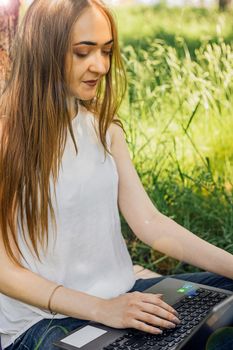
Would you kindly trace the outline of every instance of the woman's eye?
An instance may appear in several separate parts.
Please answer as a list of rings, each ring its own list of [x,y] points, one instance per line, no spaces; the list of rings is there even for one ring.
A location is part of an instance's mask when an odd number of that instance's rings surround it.
[[[79,57],[85,57],[89,54],[87,53],[82,53],[74,52],[75,55]]]
[[[112,50],[108,51],[103,51],[103,54],[109,56],[111,56],[113,52]]]
[[[84,53],[74,52],[75,55],[80,58],[84,58],[84,57],[88,56],[89,53]],[[113,52],[113,50],[105,50],[101,52],[103,53],[102,54],[107,56],[111,56]]]

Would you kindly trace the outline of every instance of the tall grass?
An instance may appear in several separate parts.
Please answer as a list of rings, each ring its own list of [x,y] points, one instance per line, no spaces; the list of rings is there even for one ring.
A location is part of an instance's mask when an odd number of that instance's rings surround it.
[[[132,7],[120,7],[115,9],[116,16],[120,31],[122,44],[126,45],[130,44],[136,48],[140,47],[147,48],[147,43],[145,38],[153,39],[155,38],[164,40],[170,46],[176,46],[176,37],[183,37],[191,54],[193,57],[194,50],[198,48],[205,42],[217,42],[220,33],[226,42],[231,42],[233,37],[232,26],[232,11],[220,12],[215,8],[191,8],[186,6],[174,8],[168,8],[164,5],[148,6],[141,5]]]
[[[233,125],[232,109],[233,105],[233,46],[227,43],[219,36],[216,42],[205,42],[194,52],[195,58],[191,55],[185,40],[181,37],[175,37],[176,46],[172,47],[160,39],[149,38],[146,42],[146,49],[129,44],[124,47],[123,53],[129,79],[128,93],[121,110],[121,114],[128,134],[128,142],[134,163],[145,187],[152,200],[161,211],[198,235],[212,243],[233,253],[233,185],[232,181],[233,161],[232,135]],[[122,218],[123,231],[134,261],[152,269],[165,273],[181,272],[195,269],[184,266],[173,260],[165,257],[136,240],[126,223]]]

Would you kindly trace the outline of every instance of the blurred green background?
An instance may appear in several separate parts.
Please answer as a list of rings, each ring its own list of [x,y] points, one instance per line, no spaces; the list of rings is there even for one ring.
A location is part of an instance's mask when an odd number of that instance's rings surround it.
[[[232,137],[233,133],[233,48],[232,44],[233,30],[232,11],[219,11],[218,7],[198,8],[184,6],[172,8],[163,4],[155,6],[122,6],[114,9],[119,28],[122,51],[128,74],[128,93],[120,112],[128,135],[128,143],[135,166],[150,197],[159,210],[204,239],[233,253],[233,189],[232,185],[233,157]],[[138,241],[122,218],[123,231],[134,262],[164,274],[199,270],[164,256]]]

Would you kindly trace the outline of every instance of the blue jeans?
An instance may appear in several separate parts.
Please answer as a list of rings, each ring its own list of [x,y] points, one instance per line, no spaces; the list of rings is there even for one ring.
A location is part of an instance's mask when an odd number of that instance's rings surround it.
[[[88,321],[68,317],[63,319],[44,319],[33,326],[18,338],[13,344],[6,348],[6,350],[57,350],[58,348],[52,345],[54,341],[56,341],[63,337],[69,332],[79,327],[88,323]],[[171,277],[207,285],[233,291],[233,280],[214,274],[206,272],[201,272],[199,273],[191,273],[172,275]],[[138,291],[142,291],[161,281],[168,276],[145,279],[138,279],[132,289],[127,292]],[[40,338],[42,340],[39,345]]]

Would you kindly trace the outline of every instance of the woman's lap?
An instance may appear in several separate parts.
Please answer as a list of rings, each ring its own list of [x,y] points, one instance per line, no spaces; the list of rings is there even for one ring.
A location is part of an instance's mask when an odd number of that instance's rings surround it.
[[[63,337],[68,333],[83,325],[87,324],[89,321],[80,320],[68,317],[63,319],[44,319],[40,321],[19,337],[13,344],[6,348],[6,350],[58,350],[58,347],[53,346],[53,342],[57,341]],[[41,340],[41,346],[39,344]]]
[[[17,339],[13,345],[9,346],[6,350],[43,350],[55,350],[59,349],[51,344],[66,335],[66,333],[88,323],[88,321],[80,320],[68,317],[70,318],[48,320],[47,318],[39,322]],[[137,280],[133,288],[128,292],[137,291],[142,291],[161,281],[166,277],[170,277],[202,284],[233,291],[233,280],[214,274],[206,272],[202,272],[198,273],[180,274],[175,275],[146,279],[141,279]],[[37,345],[42,336],[45,335],[39,347]]]

